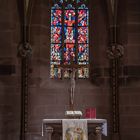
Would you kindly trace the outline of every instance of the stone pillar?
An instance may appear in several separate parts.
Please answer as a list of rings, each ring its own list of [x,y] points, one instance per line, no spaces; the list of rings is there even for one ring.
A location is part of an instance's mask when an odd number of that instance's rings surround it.
[[[102,140],[102,130],[101,126],[98,126],[94,129],[96,129],[95,132],[96,136],[96,140]]]
[[[45,132],[44,140],[52,140],[52,138],[53,128],[51,126],[47,126],[45,130],[46,134]]]

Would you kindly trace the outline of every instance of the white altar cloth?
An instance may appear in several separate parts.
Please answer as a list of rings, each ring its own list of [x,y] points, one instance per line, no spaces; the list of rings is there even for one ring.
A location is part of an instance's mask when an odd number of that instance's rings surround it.
[[[87,124],[93,124],[91,123],[96,124],[102,124],[102,134],[106,136],[107,136],[107,120],[105,119],[85,119],[87,120]],[[62,124],[63,119],[43,119],[42,122],[42,137],[44,134],[44,124],[49,124],[47,125],[51,124],[50,125],[53,123],[58,124]],[[81,118],[80,120],[82,120]],[[85,120],[84,118],[83,120]]]
[[[63,140],[72,140],[70,139],[75,140],[88,140],[88,133],[87,124],[87,120],[85,119],[63,119],[62,122],[62,126],[63,132],[62,130],[63,136]]]

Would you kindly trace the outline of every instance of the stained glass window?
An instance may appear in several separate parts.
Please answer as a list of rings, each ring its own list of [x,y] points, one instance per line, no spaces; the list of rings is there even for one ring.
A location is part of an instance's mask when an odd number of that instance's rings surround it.
[[[70,76],[69,69],[71,67],[78,65],[77,76],[79,78],[88,78],[89,76],[89,67],[88,69],[89,61],[89,52],[88,31],[88,22],[89,14],[88,16],[89,11],[86,5],[86,0],[71,0],[73,1],[67,0],[59,0],[54,1],[54,4],[51,9],[51,52],[50,77],[53,78],[60,78],[64,77],[67,78]]]

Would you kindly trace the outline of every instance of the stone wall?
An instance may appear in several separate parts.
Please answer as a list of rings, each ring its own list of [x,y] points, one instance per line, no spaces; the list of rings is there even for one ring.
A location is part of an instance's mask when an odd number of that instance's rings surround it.
[[[127,40],[125,44],[124,42],[125,48],[125,52],[122,64],[122,75],[120,78],[120,83],[122,84],[120,90],[120,129],[122,137],[122,140],[133,140],[131,139],[139,140],[140,138],[140,133],[139,135],[140,129],[140,125],[139,121],[140,115],[140,104],[139,100],[140,96],[139,91],[140,93],[140,1],[138,0],[133,0],[135,1],[130,0],[126,0],[126,4],[125,8],[127,9],[127,13],[125,17],[123,18],[127,19]]]
[[[20,62],[17,57],[17,47],[20,40],[19,21],[17,2],[16,0],[1,0],[0,3],[0,139],[3,140],[17,140],[19,139],[20,125],[20,75],[20,70],[19,66]]]
[[[68,102],[69,98],[68,88],[69,80],[55,80],[49,78],[50,48],[50,11],[51,5],[50,0],[36,0],[34,2],[31,23],[30,41],[33,49],[33,54],[30,61],[29,90],[29,104],[28,129],[27,140],[39,140],[43,139],[41,136],[41,121],[45,118],[64,118],[64,112],[69,109]],[[140,44],[140,4],[139,0],[124,0],[119,7],[119,15],[118,22],[120,26],[118,34],[119,34],[118,40],[124,47],[124,56],[121,60],[120,71],[120,101],[119,99],[120,107],[120,131],[122,140],[133,140],[131,139],[140,140],[140,125],[139,121],[140,113],[139,93],[140,89]],[[0,125],[0,139],[5,140],[19,140],[20,122],[20,94],[21,96],[20,87],[20,60],[17,56],[17,49],[21,38],[20,34],[19,17],[17,5],[17,0],[2,0],[0,3],[0,44],[1,48],[0,53]],[[97,118],[105,118],[108,122],[108,137],[103,137],[103,140],[111,140],[111,117],[112,113],[111,106],[111,96],[109,84],[109,62],[106,55],[106,51],[109,43],[108,31],[109,27],[108,22],[107,10],[105,1],[101,0],[91,0],[89,4],[90,14],[90,34],[89,38],[90,44],[90,78],[88,79],[76,81],[76,101],[75,108],[84,112],[87,107],[96,107],[97,111]]]
[[[30,82],[31,80],[30,91],[30,102],[29,125],[30,139],[40,139],[41,131],[41,120],[45,118],[64,118],[65,111],[69,109],[69,91],[68,93],[69,85],[69,80],[67,79],[63,80],[59,79],[55,80],[49,78],[49,72],[50,64],[49,66],[50,58],[50,12],[51,4],[49,5],[44,1],[38,1],[34,4],[33,11],[31,27],[31,42],[33,50],[33,55],[31,63],[32,72]],[[108,60],[105,52],[107,48],[107,43],[108,34],[107,29],[106,8],[103,8],[105,3],[96,0],[93,2],[91,0],[89,5],[90,11],[90,55],[90,64],[91,62],[90,71],[90,79],[80,80],[76,80],[76,95],[75,102],[76,100],[75,109],[77,110],[81,110],[84,112],[86,108],[91,107],[97,107],[97,118],[105,118],[109,120],[110,116],[110,101],[109,86],[107,82],[97,85],[101,81],[98,77],[103,75],[104,71],[101,71],[100,76],[97,69],[102,70],[108,66]]]

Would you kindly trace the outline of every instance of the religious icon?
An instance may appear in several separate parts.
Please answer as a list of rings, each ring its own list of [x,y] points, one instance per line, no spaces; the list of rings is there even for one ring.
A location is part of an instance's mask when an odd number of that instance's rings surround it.
[[[87,43],[87,31],[88,33],[87,27],[79,27],[78,30],[78,43]]]
[[[61,65],[70,66],[74,61],[74,64],[80,65],[82,68],[82,65],[87,65],[89,60],[88,39],[88,9],[84,3],[83,4],[78,0],[77,3],[79,3],[76,8],[71,4],[73,3],[68,4],[67,6],[62,8],[62,6],[63,0],[59,3],[55,3],[51,10],[51,58],[51,62],[50,63],[54,65],[54,68],[50,68],[50,73],[52,78],[62,78],[62,77],[66,78],[70,78],[70,72],[67,70],[63,70],[65,71],[61,73],[61,72],[62,71],[57,68]],[[88,77],[88,71],[85,70],[87,69],[79,69],[81,70],[77,70],[78,78],[84,78]]]
[[[51,11],[52,15],[51,25],[52,24],[54,26],[61,25],[62,23],[61,22],[62,10],[55,10],[55,9]]]
[[[73,10],[65,10],[65,15],[64,20],[65,18],[64,25],[67,26],[73,26],[75,23],[75,11]]]
[[[61,43],[61,27],[51,27],[51,42],[54,43]]]
[[[74,40],[75,35],[75,31],[74,27],[66,27],[64,28],[65,34],[65,41],[63,42],[68,43],[75,43],[75,38]]]
[[[70,69],[70,103],[72,110],[74,107],[74,101],[75,87],[75,79],[76,69],[72,69],[71,71]]]
[[[70,64],[70,63],[71,57],[74,62],[75,58],[75,51],[74,44],[66,44],[65,48],[64,49],[64,64]]]
[[[54,74],[55,76],[54,71],[54,65],[51,65],[51,71],[50,69],[51,77],[52,78],[54,78]]]
[[[78,10],[78,26],[87,26],[88,23],[87,18],[87,10]]]
[[[78,49],[78,64],[82,65],[83,63],[84,65],[88,64],[88,45],[86,44],[79,44]]]
[[[60,64],[61,58],[61,48],[60,44],[52,44],[51,47],[51,60],[52,62],[50,63],[57,64],[55,65]]]
[[[67,70],[64,70],[64,78],[69,78],[70,76],[69,70],[65,69]]]
[[[88,140],[84,138],[86,138],[86,136],[84,134],[83,130],[82,129],[82,128],[75,127],[71,127],[67,129],[66,132],[65,136],[65,140]]]

